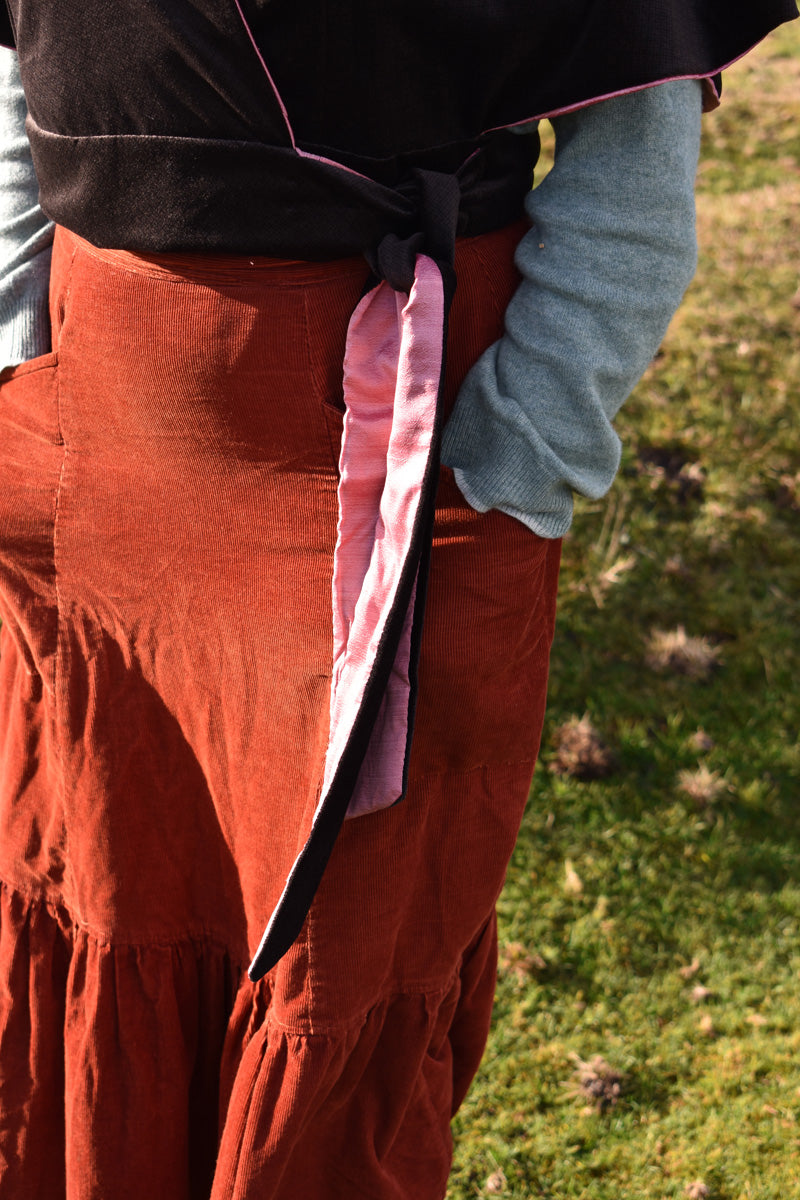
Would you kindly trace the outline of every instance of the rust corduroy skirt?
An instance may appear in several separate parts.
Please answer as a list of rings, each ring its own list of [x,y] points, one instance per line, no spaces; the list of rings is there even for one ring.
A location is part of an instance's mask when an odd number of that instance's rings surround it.
[[[253,986],[244,971],[312,819],[326,746],[331,666],[331,581],[346,327],[366,277],[361,260],[316,264],[103,252],[60,230],[54,253],[52,296],[54,353],[3,374],[0,386],[0,1200],[285,1200],[436,1200],[444,1195],[451,1151],[449,1121],[478,1065],[487,1036],[495,975],[495,905],[527,796],[542,723],[559,549],[504,515],[471,511],[444,470],[440,483],[408,795],[392,809],[347,821],[300,938],[273,972]],[[517,282],[511,256],[522,227],[458,244],[458,290],[449,325],[448,404],[470,364],[501,332],[503,311]]]

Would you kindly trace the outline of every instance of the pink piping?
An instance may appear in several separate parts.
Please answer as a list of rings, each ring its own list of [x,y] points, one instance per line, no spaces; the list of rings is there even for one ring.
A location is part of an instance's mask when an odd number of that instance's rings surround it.
[[[258,46],[248,22],[241,7],[240,0],[234,0],[237,9],[250,41],[269,82],[276,99],[279,104],[285,125],[291,141],[292,148],[297,150],[296,139],[289,118],[288,113],[281,96]]]
[[[553,118],[586,108],[596,103],[646,90],[664,83],[674,82],[686,79],[710,80],[712,76],[696,74],[670,77],[623,89],[599,95],[556,109],[547,111],[512,123],[514,125],[523,125],[533,121]],[[486,133],[511,128],[507,125],[489,128]]]
[[[304,151],[298,147],[287,109],[270,71],[256,41],[251,28],[244,14],[239,0],[233,0],[252,46],[256,54],[280,108],[285,126],[289,135],[292,149],[301,157],[336,167],[359,178],[367,179],[368,177],[341,163],[331,159]]]
[[[714,82],[714,77],[732,66],[748,54],[754,48],[750,46],[739,55],[717,68],[707,73],[679,75],[657,80],[636,86],[592,97],[577,103],[512,122],[511,125],[523,125],[530,121],[548,119],[566,114],[605,100],[627,95],[666,83],[692,79],[709,80],[717,100],[720,94]],[[484,133],[488,133],[510,128],[510,124],[488,128]],[[759,44],[763,38],[753,45]]]
[[[341,170],[358,178],[369,180],[369,177],[337,161],[305,151],[295,145],[294,148],[298,155],[303,158],[320,162],[324,164],[333,166]]]

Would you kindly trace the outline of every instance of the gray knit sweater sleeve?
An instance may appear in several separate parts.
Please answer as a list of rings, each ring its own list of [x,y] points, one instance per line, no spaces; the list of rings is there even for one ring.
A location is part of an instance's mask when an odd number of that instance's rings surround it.
[[[573,490],[596,499],[609,489],[619,464],[620,442],[610,422],[653,356],[696,268],[694,185],[698,157],[702,95],[699,82],[684,79],[605,101],[553,120],[557,153],[552,171],[529,196],[526,207],[533,224],[517,250],[517,263],[523,279],[507,311],[504,336],[483,354],[465,380],[444,435],[443,455],[467,501],[477,510],[501,509],[544,537],[562,536],[572,522]]]
[[[48,294],[53,226],[42,213],[38,203],[38,188],[25,129],[26,106],[20,80],[16,52],[0,46],[0,223],[0,367],[20,362],[46,352],[50,347],[50,331],[48,310]]]

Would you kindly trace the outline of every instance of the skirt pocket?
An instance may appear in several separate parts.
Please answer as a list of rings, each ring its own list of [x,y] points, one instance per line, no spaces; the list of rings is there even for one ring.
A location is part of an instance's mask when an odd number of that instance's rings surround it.
[[[38,673],[46,685],[52,686],[58,623],[54,545],[54,527],[64,448],[59,429],[57,355],[51,352],[0,372],[0,617],[13,637],[29,671]]]
[[[343,401],[339,402],[327,397],[322,400],[322,409],[327,429],[330,446],[332,463],[335,469],[337,480],[339,476],[339,466],[345,411]]]
[[[15,365],[4,367],[0,373],[0,388],[7,384],[39,371],[53,368],[57,365],[58,355],[56,351],[51,351]]]

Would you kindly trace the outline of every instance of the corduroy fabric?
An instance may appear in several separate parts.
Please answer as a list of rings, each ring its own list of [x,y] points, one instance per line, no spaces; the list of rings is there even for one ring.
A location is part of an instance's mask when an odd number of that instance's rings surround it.
[[[408,796],[399,806],[346,823],[299,941],[258,986],[243,973],[314,812],[325,752],[331,663],[331,588],[344,339],[367,272],[362,260],[315,264],[175,255],[147,258],[94,248],[59,230],[54,253],[51,309],[55,352],[0,376],[0,880],[0,1198],[227,1200],[442,1197],[450,1159],[449,1121],[478,1065],[487,1034],[495,974],[494,906],[524,807],[542,723],[559,549],[501,513],[477,514],[466,505],[446,470],[440,484]],[[502,331],[502,314],[518,281],[512,259],[521,226],[457,245],[458,288],[450,323],[447,405],[472,362]]]

